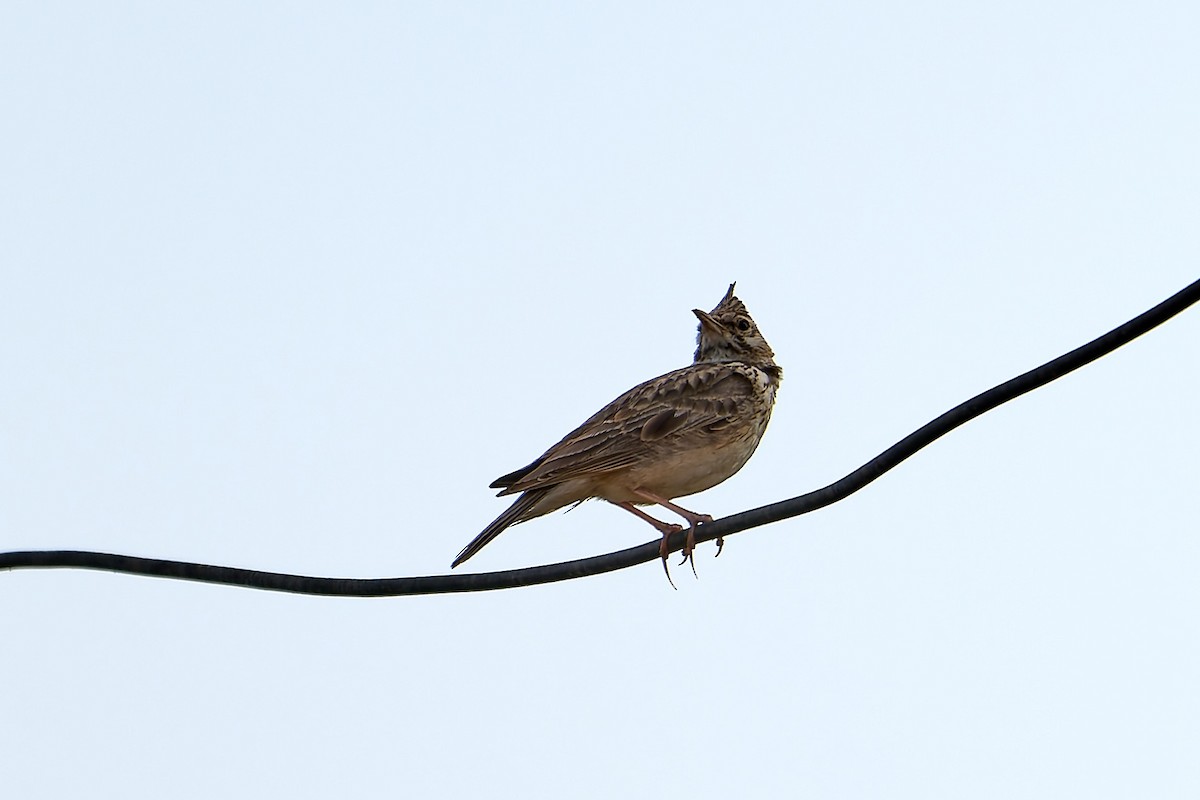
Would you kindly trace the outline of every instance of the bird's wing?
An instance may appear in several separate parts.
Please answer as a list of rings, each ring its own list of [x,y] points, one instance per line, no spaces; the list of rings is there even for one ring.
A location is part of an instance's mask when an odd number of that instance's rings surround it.
[[[746,412],[753,399],[754,389],[750,379],[729,362],[691,365],[643,383],[614,400],[527,467],[498,479],[492,487],[505,487],[499,494],[504,495],[557,484],[573,478],[613,471],[632,465],[678,437],[718,430]]]

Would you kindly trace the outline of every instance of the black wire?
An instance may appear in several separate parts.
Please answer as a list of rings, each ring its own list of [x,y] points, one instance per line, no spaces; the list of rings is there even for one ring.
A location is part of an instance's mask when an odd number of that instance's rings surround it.
[[[632,548],[603,555],[542,566],[496,572],[372,579],[312,577],[87,551],[31,551],[0,553],[0,570],[26,568],[81,568],[195,581],[311,595],[374,597],[482,591],[534,585],[600,574],[655,560],[660,556],[660,544],[657,540]],[[980,394],[942,414],[845,477],[825,487],[803,495],[719,519],[698,528],[696,542],[708,541],[816,510],[841,500],[861,489],[943,435],[998,406],[1061,377],[1113,351],[1173,317],[1200,300],[1200,281],[1195,282],[1155,307],[1106,334],[1062,356]],[[685,541],[683,532],[671,537],[671,551],[681,550]]]

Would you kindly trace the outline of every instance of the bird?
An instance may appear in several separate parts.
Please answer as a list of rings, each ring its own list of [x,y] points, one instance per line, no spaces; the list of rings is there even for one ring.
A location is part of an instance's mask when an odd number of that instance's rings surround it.
[[[689,525],[682,556],[693,561],[697,525],[714,519],[676,505],[673,500],[709,489],[737,473],[754,453],[768,425],[783,371],[774,361],[774,353],[731,285],[721,300],[710,312],[692,309],[698,320],[697,346],[691,364],[643,382],[620,395],[528,465],[500,477],[490,484],[502,496],[519,494],[515,502],[469,542],[453,560],[452,569],[464,563],[511,526],[593,498],[603,499],[647,521],[662,535],[659,555],[673,587],[667,562],[669,537],[683,528],[650,515],[639,506],[659,506],[681,517]],[[718,556],[724,542],[718,538]]]

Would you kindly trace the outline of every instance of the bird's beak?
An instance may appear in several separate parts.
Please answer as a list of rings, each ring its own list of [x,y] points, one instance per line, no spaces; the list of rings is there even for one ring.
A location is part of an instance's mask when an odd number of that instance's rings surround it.
[[[720,322],[719,322],[708,313],[699,309],[693,309],[693,312],[699,320],[702,327],[712,333],[719,334],[723,333],[724,329]]]

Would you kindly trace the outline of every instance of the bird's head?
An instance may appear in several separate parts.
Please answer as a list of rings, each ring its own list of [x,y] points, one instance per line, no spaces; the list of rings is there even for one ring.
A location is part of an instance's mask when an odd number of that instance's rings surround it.
[[[697,347],[694,358],[695,363],[707,362],[742,361],[757,365],[774,365],[774,353],[764,338],[742,302],[733,293],[736,284],[731,284],[724,297],[710,313],[695,308],[694,313],[699,320]]]

